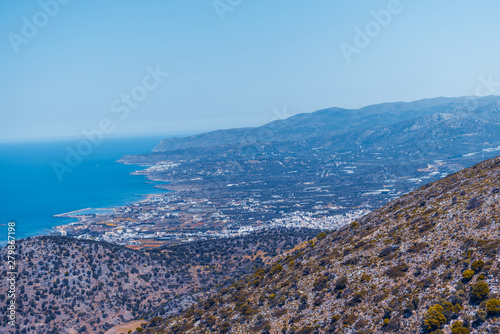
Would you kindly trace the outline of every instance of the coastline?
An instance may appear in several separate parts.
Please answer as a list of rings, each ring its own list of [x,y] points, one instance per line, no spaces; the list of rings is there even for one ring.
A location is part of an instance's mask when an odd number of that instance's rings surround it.
[[[141,175],[152,181],[161,183],[154,186],[160,193],[144,194],[142,199],[118,207],[102,208],[102,212],[95,209],[88,215],[85,210],[77,210],[66,216],[77,219],[75,222],[54,227],[58,235],[108,242],[139,250],[189,242],[216,239],[239,237],[258,231],[277,228],[304,228],[316,230],[337,229],[367,214],[370,210],[356,207],[348,208],[331,204],[322,205],[323,214],[312,215],[298,207],[287,213],[275,215],[271,202],[261,204],[258,194],[247,200],[243,199],[236,200],[231,196],[224,195],[224,191],[235,194],[230,181],[217,183],[215,189],[201,178],[177,174],[175,169],[170,173],[170,169],[181,165],[170,161],[158,161],[154,164],[137,163],[136,159],[131,165],[139,165],[146,168],[133,171],[131,175]],[[282,203],[280,198],[271,198],[272,203]],[[113,209],[111,213],[105,209]],[[122,158],[120,162],[127,161]],[[242,220],[243,215],[248,216]]]
[[[79,143],[79,139],[57,139],[53,141],[31,141],[20,143],[6,143],[0,152],[7,162],[1,166],[4,179],[1,190],[5,195],[3,204],[5,208],[0,214],[2,224],[12,220],[17,222],[16,236],[20,239],[57,233],[53,226],[68,224],[77,220],[67,216],[79,214],[83,212],[72,212],[90,208],[99,209],[125,205],[145,199],[144,195],[164,192],[163,188],[156,187],[147,178],[130,175],[131,173],[144,168],[138,164],[124,164],[117,161],[127,155],[143,154],[149,152],[164,136],[145,136],[143,137],[130,137],[108,138],[100,145],[75,168],[64,173],[63,182],[59,180],[51,164],[56,161],[63,162],[66,156],[66,146],[74,147]],[[0,239],[5,244],[7,238],[5,233]]]
[[[190,165],[182,156],[155,155],[148,161],[146,155],[124,156],[115,162],[137,166],[128,174],[144,177],[158,191],[141,194],[141,198],[132,200],[118,206],[106,206],[76,210],[56,215],[61,218],[71,218],[77,220],[70,223],[58,224],[51,229],[52,235],[57,235],[112,243],[136,249],[144,249],[187,242],[242,236],[265,229],[282,228],[303,228],[319,230],[334,230],[351,223],[372,211],[373,207],[364,198],[361,204],[352,201],[345,205],[337,198],[338,194],[324,187],[314,187],[310,175],[299,176],[294,189],[280,188],[267,179],[257,171],[250,175],[238,174],[239,170],[228,169],[235,172],[236,178],[229,178],[218,172],[224,165],[218,161],[215,166]],[[304,198],[286,200],[286,196],[291,190],[305,193]],[[390,192],[378,192],[372,196],[386,197],[393,196]],[[255,181],[255,176],[265,179]],[[251,160],[249,165],[259,162]],[[273,188],[277,193],[269,192]],[[382,189],[379,184],[376,189]],[[266,163],[265,159],[259,163]]]
[[[140,203],[147,201],[155,197],[162,195],[163,194],[142,194],[141,196],[146,197],[139,200],[129,202],[124,205],[113,206],[109,207],[102,207],[96,208],[90,207],[59,214],[52,215],[53,217],[62,218],[76,218],[87,215],[92,214],[105,214],[98,211],[105,211],[112,212],[131,204]],[[81,213],[87,211],[96,211],[98,212],[85,213]],[[68,223],[64,225],[69,225]]]
[[[73,216],[71,214],[83,211],[93,209],[90,207],[88,208],[77,210],[72,211],[64,213],[58,214],[53,215],[53,217],[69,217]]]
[[[37,236],[48,235],[67,236],[66,230],[72,226],[83,224],[87,222],[88,217],[93,217],[106,216],[107,214],[114,213],[131,205],[138,205],[152,200],[157,197],[162,197],[166,194],[174,191],[166,188],[166,186],[172,182],[168,181],[152,178],[152,174],[148,172],[148,169],[156,165],[126,162],[126,155],[115,162],[125,165],[134,165],[143,168],[137,169],[129,173],[130,176],[142,176],[146,179],[145,183],[151,184],[153,189],[156,188],[160,192],[156,193],[136,194],[141,197],[140,199],[127,201],[123,204],[114,206],[90,207],[52,215],[56,218],[76,219],[76,221],[53,226],[49,229],[44,229],[47,233],[35,235]]]
[[[79,224],[85,222],[87,217],[92,216],[104,216],[110,213],[116,213],[117,210],[125,208],[130,205],[139,204],[150,201],[157,197],[161,197],[170,192],[169,190],[162,188],[158,187],[158,185],[153,186],[163,191],[161,193],[157,193],[141,194],[142,198],[138,200],[134,201],[130,201],[123,205],[114,206],[108,207],[102,207],[96,208],[90,207],[59,214],[52,215],[53,217],[60,218],[68,218],[77,219],[77,221],[70,223],[54,226],[50,229],[47,229],[49,236],[51,232],[57,232],[62,234],[59,235],[65,235],[61,233],[65,228]],[[132,175],[139,175],[137,174],[131,174]]]

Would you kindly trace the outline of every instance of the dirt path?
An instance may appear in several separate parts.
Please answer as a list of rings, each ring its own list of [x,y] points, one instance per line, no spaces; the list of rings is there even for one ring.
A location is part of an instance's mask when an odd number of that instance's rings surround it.
[[[136,328],[140,327],[141,324],[147,322],[144,320],[136,320],[138,321],[134,321],[117,325],[108,330],[105,334],[118,334],[127,333],[131,329],[133,333],[134,332]]]

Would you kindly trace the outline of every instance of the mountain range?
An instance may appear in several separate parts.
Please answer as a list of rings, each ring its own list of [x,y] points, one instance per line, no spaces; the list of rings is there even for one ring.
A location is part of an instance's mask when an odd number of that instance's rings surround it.
[[[365,107],[355,110],[336,108],[325,109],[310,113],[295,115],[283,120],[276,120],[260,127],[220,130],[183,138],[172,138],[161,141],[155,148],[154,152],[176,152],[182,150],[203,154],[201,149],[214,154],[222,148],[253,145],[269,145],[301,147],[305,149],[319,148],[316,153],[320,154],[350,150],[374,150],[384,147],[399,147],[399,149],[408,149],[417,144],[423,148],[443,152],[453,148],[457,141],[462,142],[471,149],[486,143],[497,143],[500,139],[500,97],[489,96],[481,98],[464,97],[460,98],[437,98],[405,103],[387,103]],[[442,143],[443,139],[451,142]]]

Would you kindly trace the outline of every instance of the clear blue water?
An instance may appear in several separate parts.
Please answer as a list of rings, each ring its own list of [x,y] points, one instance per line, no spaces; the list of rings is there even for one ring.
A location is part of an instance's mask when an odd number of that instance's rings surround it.
[[[115,162],[124,155],[150,152],[162,138],[154,137],[146,138],[105,138],[100,145],[93,146],[92,153],[87,156],[69,173],[64,174],[61,183],[52,166],[53,161],[65,163],[67,145],[75,149],[79,140],[63,141],[51,141],[24,143],[0,143],[0,224],[6,224],[13,219],[16,223],[16,238],[23,238],[47,233],[54,226],[72,222],[72,218],[57,218],[53,215],[91,207],[100,208],[124,205],[139,200],[146,194],[161,192],[143,176],[129,175],[141,166],[126,165]],[[4,244],[7,239],[7,225],[0,225],[0,244]]]

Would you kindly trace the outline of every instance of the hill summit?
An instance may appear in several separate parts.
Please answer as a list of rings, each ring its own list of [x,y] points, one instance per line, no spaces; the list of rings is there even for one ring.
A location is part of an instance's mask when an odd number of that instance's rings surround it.
[[[154,318],[143,331],[151,333],[354,333],[500,333],[499,268],[500,222],[500,158],[495,158],[431,183],[397,199],[346,227],[329,233],[322,233],[269,266],[256,270],[253,274],[191,307],[182,314],[165,319]]]

